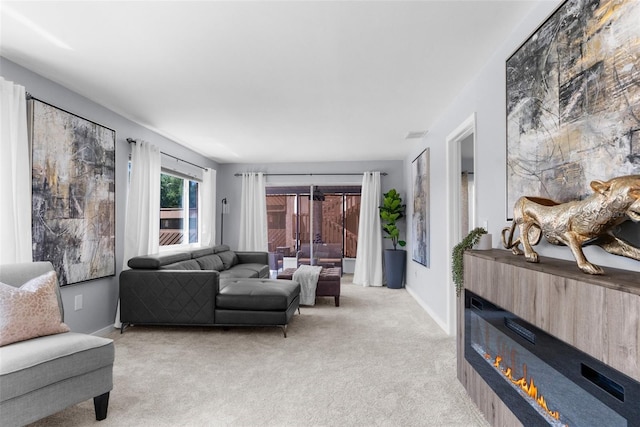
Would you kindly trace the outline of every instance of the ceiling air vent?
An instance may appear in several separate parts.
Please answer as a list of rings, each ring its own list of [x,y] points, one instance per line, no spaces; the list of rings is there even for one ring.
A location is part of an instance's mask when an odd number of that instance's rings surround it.
[[[409,132],[405,137],[405,139],[420,139],[424,137],[427,133],[427,131],[411,131],[413,132]]]

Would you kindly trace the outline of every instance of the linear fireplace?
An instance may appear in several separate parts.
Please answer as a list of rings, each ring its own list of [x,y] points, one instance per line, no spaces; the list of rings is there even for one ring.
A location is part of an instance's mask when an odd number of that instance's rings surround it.
[[[585,353],[543,331],[470,291],[465,290],[464,330],[464,358],[519,420],[526,426],[640,426],[640,383]]]

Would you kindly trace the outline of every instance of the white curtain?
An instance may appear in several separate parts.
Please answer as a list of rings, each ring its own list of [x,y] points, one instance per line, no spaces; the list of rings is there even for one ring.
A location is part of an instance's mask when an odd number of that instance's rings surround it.
[[[157,253],[159,249],[160,203],[160,190],[161,158],[159,149],[150,143],[143,141],[138,141],[132,146],[130,178],[126,209],[125,224],[125,235],[123,265],[124,269],[128,260],[134,256]]]
[[[267,217],[266,202],[265,179],[263,173],[244,173],[242,177],[241,209],[240,216],[240,225],[238,251],[268,251],[268,238]]]
[[[32,218],[31,191],[31,174],[27,126],[26,93],[24,86],[17,85],[0,77],[0,211],[0,264],[32,261],[32,239],[31,222]]]
[[[380,172],[365,172],[362,183],[360,213],[358,235],[358,244],[354,272],[353,283],[365,286],[383,286],[382,254],[382,232],[379,214],[379,209],[381,197],[380,176]]]
[[[132,147],[129,185],[126,208],[124,234],[125,238],[124,245],[123,270],[128,268],[127,263],[129,259],[135,256],[159,252],[160,202],[160,188],[161,158],[159,149],[150,143],[138,140]],[[114,327],[118,328],[121,326],[119,309],[118,305]]]
[[[213,246],[215,243],[216,234],[215,236],[216,206],[216,183],[217,171],[212,169],[208,169],[203,172],[203,179],[200,194],[201,217],[200,219],[202,224],[200,241],[202,246]]]

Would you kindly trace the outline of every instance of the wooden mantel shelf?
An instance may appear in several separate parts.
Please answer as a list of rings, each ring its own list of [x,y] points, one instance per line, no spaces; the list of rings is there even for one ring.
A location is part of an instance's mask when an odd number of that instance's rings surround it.
[[[464,256],[464,272],[465,288],[507,310],[561,340],[581,350],[640,382],[640,273],[636,272],[604,267],[606,274],[597,276],[585,274],[578,269],[575,262],[544,257],[540,257],[540,263],[530,263],[506,250],[494,249],[483,251],[467,251]],[[457,326],[458,354],[458,378],[492,425],[503,425],[516,426],[521,424],[464,358],[464,298],[460,297],[458,301]]]
[[[590,275],[582,272],[577,266],[576,262],[539,256],[539,263],[530,263],[525,260],[524,256],[518,256],[507,250],[495,249],[489,250],[476,250],[468,251],[469,255],[530,270],[562,277],[578,281],[585,283],[604,287],[634,294],[640,296],[640,272],[631,271],[606,267],[602,267],[605,271],[605,275]]]

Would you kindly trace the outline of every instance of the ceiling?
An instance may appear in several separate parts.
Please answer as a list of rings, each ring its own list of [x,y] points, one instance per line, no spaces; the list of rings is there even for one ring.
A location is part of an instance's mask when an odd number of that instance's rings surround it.
[[[415,147],[420,139],[405,139],[408,133],[426,131],[534,5],[532,1],[259,1],[1,1],[0,54],[9,59],[195,151],[220,163],[255,163],[350,160],[403,160]]]

